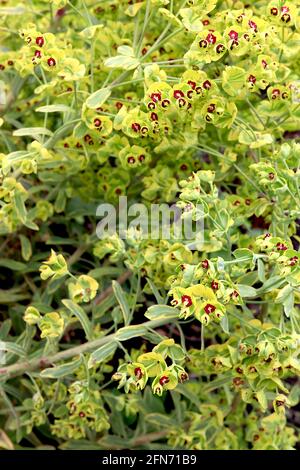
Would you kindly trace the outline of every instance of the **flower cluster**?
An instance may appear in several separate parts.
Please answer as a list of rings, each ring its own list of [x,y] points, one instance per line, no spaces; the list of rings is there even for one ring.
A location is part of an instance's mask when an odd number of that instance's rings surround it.
[[[145,353],[138,356],[136,361],[128,364],[124,363],[120,365],[117,372],[113,375],[113,379],[119,381],[119,387],[125,387],[125,392],[143,390],[146,386],[149,378],[153,378],[151,386],[154,394],[161,396],[164,391],[175,389],[178,383],[182,383],[188,380],[188,375],[181,364],[185,359],[185,354],[181,346],[175,343],[174,339],[167,339],[162,341],[153,348],[152,352]],[[171,360],[171,365],[167,365],[166,360]]]

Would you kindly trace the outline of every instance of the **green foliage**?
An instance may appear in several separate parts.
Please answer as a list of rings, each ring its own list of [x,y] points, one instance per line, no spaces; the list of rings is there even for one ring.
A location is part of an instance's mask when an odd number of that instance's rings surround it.
[[[125,0],[36,0],[32,2],[6,1],[0,8],[0,442],[0,448],[123,449],[294,449],[298,443],[299,401],[300,280],[299,251],[300,192],[299,93],[300,10],[294,1],[148,0],[132,2]],[[116,233],[100,240],[96,237],[96,207],[101,203],[118,204],[119,196],[127,196],[129,203],[176,204],[195,221],[204,218],[203,243],[200,247],[176,238],[173,231],[168,239],[142,238],[140,230],[129,230],[124,241]]]

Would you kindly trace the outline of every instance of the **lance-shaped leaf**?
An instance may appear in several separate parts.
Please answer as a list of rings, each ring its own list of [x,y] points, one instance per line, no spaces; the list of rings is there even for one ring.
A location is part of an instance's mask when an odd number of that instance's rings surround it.
[[[151,320],[157,320],[162,319],[171,320],[177,317],[178,317],[179,312],[176,308],[166,305],[155,305],[150,307],[149,307],[146,313],[145,314],[146,318],[150,319]]]
[[[116,342],[112,341],[102,346],[98,349],[93,352],[90,357],[88,363],[88,368],[90,368],[97,363],[103,362],[104,361],[112,355],[113,355],[116,350],[118,346]]]
[[[112,284],[113,291],[118,302],[120,306],[123,316],[125,325],[129,324],[130,311],[128,303],[123,290],[120,285],[117,281],[113,281]]]
[[[91,340],[93,335],[92,331],[92,327],[87,315],[83,309],[80,306],[68,299],[66,299],[62,300],[62,302],[69,311],[74,315],[75,315],[81,324],[85,332],[86,336],[88,340]]]
[[[62,365],[51,368],[44,369],[40,374],[40,376],[44,378],[48,378],[57,379],[62,378],[73,373],[79,368],[82,363],[82,357],[79,358],[71,362],[63,364]]]

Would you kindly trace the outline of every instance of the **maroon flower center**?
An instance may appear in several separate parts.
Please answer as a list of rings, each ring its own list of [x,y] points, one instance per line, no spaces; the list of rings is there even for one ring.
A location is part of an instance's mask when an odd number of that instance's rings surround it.
[[[276,245],[278,251],[283,251],[287,250],[287,246],[285,245],[283,244],[285,243],[278,242]]]
[[[181,90],[174,90],[173,95],[175,99],[178,99],[184,97],[184,92]]]
[[[264,69],[266,68],[268,64],[267,63],[265,60],[262,60],[262,65]]]
[[[248,81],[251,83],[255,84],[256,82],[256,77],[253,75],[251,75],[248,77]]]
[[[135,162],[135,158],[132,156],[131,156],[127,158],[128,163],[130,164],[134,164]]]
[[[208,80],[207,80],[203,83],[203,87],[207,90],[209,90],[211,87],[211,82]]]
[[[254,21],[250,20],[249,20],[248,24],[250,27],[250,28],[254,29],[255,33],[257,30],[257,25]]]
[[[116,107],[119,111],[123,106],[123,104],[121,102],[117,102],[116,105]]]
[[[272,92],[272,99],[275,99],[280,96],[280,90],[278,89],[273,89]]]
[[[42,55],[41,52],[42,51],[36,50],[34,54],[35,57],[40,58],[41,58]]]
[[[206,25],[210,24],[209,20],[207,19],[203,20],[202,19],[202,23],[204,26],[208,26]]]
[[[132,130],[137,133],[141,130],[141,127],[139,123],[133,123],[131,126]]]
[[[138,159],[141,163],[142,162],[145,160],[145,155],[139,155]]]
[[[187,166],[186,164],[182,164],[180,167],[180,168],[182,171],[186,171],[188,167]]]
[[[215,44],[217,39],[215,35],[211,33],[209,33],[206,38],[207,42],[210,44]]]
[[[150,97],[152,100],[152,101],[156,103],[156,102],[161,101],[161,93],[157,92],[153,93],[150,96]]]
[[[37,37],[36,40],[36,44],[40,47],[42,47],[44,45],[44,41],[45,42],[43,37],[41,36],[39,37]]]
[[[212,281],[211,286],[212,289],[214,290],[218,290],[219,285],[217,281]]]
[[[203,260],[201,264],[202,264],[202,268],[204,269],[208,269],[209,265],[209,263],[207,259]]]
[[[231,40],[237,41],[238,39],[238,33],[236,31],[232,30],[229,32],[229,36]]]
[[[162,376],[159,381],[160,385],[163,386],[168,383],[169,383],[170,380],[169,379],[167,376]]]
[[[183,303],[185,307],[190,307],[193,303],[191,297],[187,295],[183,295],[181,298],[182,305]]]
[[[275,174],[271,172],[268,174],[268,176],[270,180],[274,180],[275,176]]]
[[[93,122],[94,122],[94,126],[97,128],[98,128],[100,127],[102,123],[100,119],[99,118],[95,118]]]
[[[158,121],[158,115],[154,112],[152,112],[151,115],[151,120],[154,121]]]
[[[289,11],[289,7],[285,6],[282,6],[281,11],[284,13],[288,13]]]
[[[142,371],[140,367],[138,367],[134,369],[134,373],[138,380],[140,380],[143,376],[143,375]]]
[[[271,8],[271,13],[273,16],[277,16],[278,14],[278,9],[276,7],[272,7],[274,8]]]
[[[84,418],[86,416],[84,412],[82,410],[79,414],[80,419],[81,418]]]
[[[233,291],[231,295],[232,298],[238,298],[239,297],[239,293],[237,291]]]
[[[196,88],[196,82],[189,80],[188,82],[188,86],[189,84],[190,86],[193,90]]]
[[[294,266],[298,261],[298,257],[296,256],[295,256],[291,258],[290,261],[290,266]]]
[[[49,67],[54,67],[56,65],[56,61],[55,59],[51,57],[51,59],[50,57],[47,61]]]
[[[207,109],[207,112],[212,113],[214,112],[216,108],[215,104],[210,104]]]
[[[186,100],[184,98],[180,98],[178,101],[178,104],[180,108],[184,107],[186,103]]]
[[[216,309],[216,307],[215,306],[211,304],[207,304],[204,308],[204,310],[206,314],[210,314],[214,312]]]

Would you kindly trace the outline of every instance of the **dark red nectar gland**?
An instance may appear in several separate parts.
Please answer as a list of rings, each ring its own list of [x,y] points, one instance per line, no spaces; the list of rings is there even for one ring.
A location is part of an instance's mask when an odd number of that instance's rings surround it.
[[[287,246],[282,243],[280,243],[280,242],[276,244],[277,250],[279,251],[283,251],[287,250]]]
[[[206,41],[210,44],[215,44],[217,39],[215,35],[211,33],[209,33],[206,38]]]
[[[206,304],[206,306],[204,308],[205,313],[209,315],[209,314],[213,313],[216,309],[216,307],[214,305],[210,304]]]
[[[51,59],[50,57],[47,61],[48,66],[50,67],[54,67],[56,65],[56,61],[55,59],[51,57]]]
[[[201,264],[203,269],[208,269],[209,265],[209,263],[207,259],[203,260]]]
[[[180,382],[184,382],[188,380],[188,374],[184,372],[185,373],[181,373],[180,378]]]
[[[138,380],[140,380],[143,376],[143,375],[142,371],[140,367],[138,367],[134,369],[134,373]]]
[[[150,102],[149,102],[147,106],[149,110],[154,110],[156,107],[155,103],[152,101]]]
[[[45,42],[43,37],[41,36],[36,38],[36,43],[39,47],[43,47],[43,46]]]
[[[238,40],[238,33],[236,31],[232,30],[229,32],[229,36],[231,40],[236,41]]]
[[[285,23],[289,23],[291,20],[291,18],[289,14],[287,12],[285,15],[284,13],[281,17],[281,21]]]
[[[219,54],[224,52],[225,50],[225,46],[222,44],[218,44],[216,47],[216,52]]]
[[[289,7],[285,6],[282,6],[281,8],[281,12],[284,13],[288,13],[289,11]]]
[[[150,96],[151,100],[155,103],[159,101],[161,101],[161,93],[157,93],[159,92],[155,93],[152,93]]]
[[[191,297],[187,295],[183,295],[181,298],[181,300],[182,304],[186,307],[190,307],[193,303]]]
[[[184,92],[180,90],[174,90],[173,95],[174,98],[177,99],[184,97]]]
[[[163,386],[168,383],[169,383],[170,380],[169,379],[167,376],[162,376],[159,381],[160,385]]]
[[[232,297],[230,298],[237,299],[239,297],[239,293],[237,291],[233,291],[230,296]]]
[[[296,256],[295,256],[291,258],[289,264],[291,266],[292,266],[296,265],[298,261],[298,257]]]
[[[170,101],[168,99],[164,99],[161,104],[161,105],[163,108],[167,108],[170,104]]]
[[[272,92],[272,99],[276,99],[276,98],[280,97],[280,90],[278,89],[273,89]]]
[[[132,130],[137,133],[141,130],[141,127],[139,123],[133,123],[131,126]]]
[[[199,47],[202,48],[207,48],[208,44],[207,40],[203,39],[204,40],[199,41]]]
[[[94,126],[97,128],[101,128],[100,127],[102,123],[100,119],[99,118],[95,118],[93,122],[94,122]]]
[[[256,33],[257,31],[257,25],[254,21],[250,20],[249,20],[248,24],[250,28],[252,28]]]
[[[203,84],[203,88],[207,90],[209,90],[211,87],[212,86],[210,81],[208,80],[206,80]]]
[[[190,87],[194,90],[195,90],[196,86],[196,82],[190,80],[187,82]]]
[[[250,75],[248,78],[248,81],[253,84],[257,83],[256,82],[256,77],[254,75]]]

